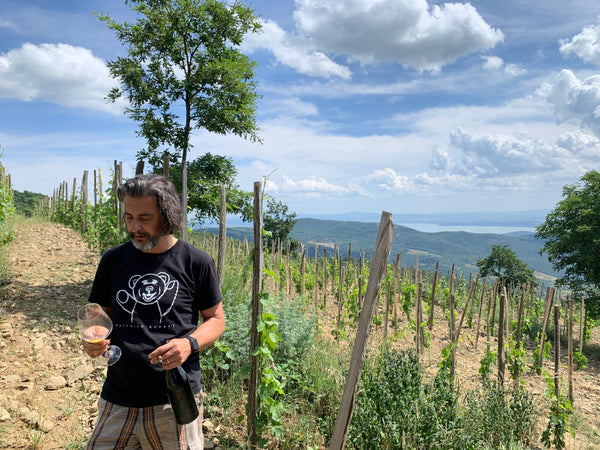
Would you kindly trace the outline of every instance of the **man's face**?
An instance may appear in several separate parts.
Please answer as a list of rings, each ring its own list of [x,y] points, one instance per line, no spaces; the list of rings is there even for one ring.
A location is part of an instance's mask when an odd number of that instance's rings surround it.
[[[156,198],[151,196],[136,198],[125,196],[123,201],[124,205],[124,211],[125,223],[133,244],[137,248],[145,252],[150,252],[157,247],[164,235],[162,232],[163,224],[162,218],[158,207]]]

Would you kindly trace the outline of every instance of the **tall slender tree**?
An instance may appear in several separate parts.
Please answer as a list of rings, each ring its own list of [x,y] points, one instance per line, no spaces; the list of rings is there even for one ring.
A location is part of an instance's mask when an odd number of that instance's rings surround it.
[[[107,95],[112,102],[125,95],[129,104],[125,112],[140,125],[137,134],[146,140],[148,147],[138,152],[138,159],[148,159],[154,164],[167,152],[172,162],[181,164],[182,201],[185,212],[188,204],[187,185],[188,154],[191,148],[190,137],[193,129],[202,129],[221,134],[233,134],[255,141],[260,141],[255,116],[257,95],[254,77],[255,63],[239,51],[245,34],[259,31],[262,25],[253,10],[237,1],[232,4],[214,0],[125,0],[138,17],[135,23],[119,23],[104,14],[97,15],[114,32],[121,43],[128,48],[128,55],[108,62],[110,73],[121,83]],[[187,239],[187,214],[185,218],[183,239]]]

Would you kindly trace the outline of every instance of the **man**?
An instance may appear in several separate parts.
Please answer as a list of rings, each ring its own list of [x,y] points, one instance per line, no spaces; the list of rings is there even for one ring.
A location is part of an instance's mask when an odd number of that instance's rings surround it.
[[[208,254],[173,236],[181,229],[183,211],[175,188],[166,178],[148,173],[128,180],[118,188],[117,194],[124,207],[124,219],[131,241],[107,251],[100,261],[89,298],[90,302],[99,303],[113,319],[113,330],[109,339],[98,343],[82,342],[85,352],[92,357],[99,357],[111,342],[121,348],[123,354],[116,364],[109,366],[98,404],[99,410],[98,419],[87,448],[100,449],[130,448],[203,449],[202,420],[202,397],[198,352],[216,341],[223,332],[225,323],[220,289],[213,260]],[[188,425],[178,425],[168,400],[164,372],[180,365],[186,370],[197,400],[200,417]],[[203,319],[198,326],[199,315]]]

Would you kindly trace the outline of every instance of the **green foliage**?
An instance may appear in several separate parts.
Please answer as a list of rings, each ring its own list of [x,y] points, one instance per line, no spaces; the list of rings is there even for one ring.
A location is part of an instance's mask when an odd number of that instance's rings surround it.
[[[16,191],[13,192],[14,196],[14,201],[15,209],[16,213],[21,215],[25,217],[33,217],[36,213],[39,205],[41,201],[45,199],[47,196],[43,194],[39,193],[34,193],[26,190],[22,192]]]
[[[496,364],[497,358],[497,352],[493,351],[489,348],[486,348],[486,351],[483,357],[480,361],[479,373],[483,383],[485,384],[490,382],[490,376],[492,373],[492,367]]]
[[[8,223],[9,219],[15,214],[15,208],[12,189],[10,185],[9,179],[4,173],[4,169],[0,164],[0,246],[4,246],[10,243],[15,237],[14,231],[11,228]]]
[[[259,343],[252,354],[259,357],[260,375],[257,391],[257,416],[255,422],[260,446],[264,446],[267,442],[262,436],[263,432],[268,427],[274,436],[282,436],[282,423],[281,416],[284,410],[284,405],[280,398],[284,393],[284,376],[281,370],[275,363],[274,355],[277,345],[281,340],[281,336],[278,331],[278,324],[275,315],[269,312],[263,312],[257,326],[259,334]]]
[[[515,252],[506,245],[497,244],[492,246],[491,253],[485,258],[477,260],[477,266],[482,277],[494,277],[500,279],[502,284],[508,284],[512,283],[516,286],[529,282],[535,283],[536,279],[534,275],[534,271],[518,258]]]
[[[542,372],[542,368],[540,365],[540,350],[542,353],[542,365],[543,367],[543,360],[551,358],[551,351],[552,347],[550,342],[546,340],[544,344],[544,348],[542,350],[539,344],[541,337],[539,334],[536,340],[538,344],[534,350],[533,355],[533,364],[532,368],[539,376]]]
[[[278,240],[282,242],[286,242],[296,222],[296,214],[288,212],[288,206],[281,202],[277,202],[270,197],[267,201],[267,207],[264,212],[263,217],[263,225],[264,229],[269,231],[273,234],[268,241],[274,240]]]
[[[235,180],[238,173],[231,158],[207,153],[187,164],[188,189],[188,206],[194,213],[196,222],[201,225],[207,220],[218,221],[220,214],[220,189],[221,185],[225,186],[226,200],[226,209],[228,214],[241,215],[244,221],[250,221],[253,213],[252,199],[253,193],[240,190]],[[183,192],[182,185],[182,167],[180,163],[175,163],[169,165],[169,178],[175,185],[179,192]],[[162,174],[162,162],[153,168],[154,172]]]
[[[383,350],[381,355],[366,365],[362,373],[359,394],[357,398],[354,416],[348,435],[348,444],[357,449],[386,448],[452,448],[447,438],[451,434],[454,427],[456,410],[456,397],[450,385],[438,377],[432,384],[424,385],[422,381],[422,368],[414,351],[402,352],[394,350]]]
[[[513,444],[528,445],[536,424],[537,418],[532,395],[523,390],[518,389],[508,392],[497,382],[484,383],[482,390],[468,392],[465,399],[464,413],[460,421],[464,434],[460,438],[465,446],[455,448],[508,448]]]
[[[564,449],[566,445],[565,439],[567,432],[574,436],[574,431],[571,425],[570,416],[573,412],[573,407],[569,399],[565,396],[561,394],[556,395],[554,385],[554,378],[544,372],[544,376],[547,386],[546,393],[550,396],[549,419],[546,429],[542,434],[542,442],[546,448],[553,447],[558,450]]]
[[[582,353],[576,350],[573,354],[573,362],[574,360],[576,370],[584,370],[587,366],[588,361],[586,356]]]
[[[514,342],[514,340],[511,340],[506,352],[507,358],[507,367],[512,379],[516,381],[520,379],[520,375],[524,373],[526,369],[526,351],[524,347]]]
[[[564,271],[558,283],[567,285],[576,290],[584,290],[586,287],[596,291],[600,285],[600,266],[597,262],[600,242],[600,173],[592,169],[580,178],[579,183],[565,186],[563,190],[563,199],[558,203],[553,211],[546,216],[546,221],[536,228],[536,236],[546,240],[541,251],[547,253],[549,260],[557,271]]]

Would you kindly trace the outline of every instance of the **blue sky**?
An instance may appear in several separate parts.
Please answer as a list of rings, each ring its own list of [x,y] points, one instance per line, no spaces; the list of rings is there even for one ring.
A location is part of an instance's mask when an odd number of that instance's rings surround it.
[[[200,131],[194,133],[191,160],[207,152],[231,157],[239,171],[238,185],[251,192],[253,183],[268,177],[266,192],[301,216],[356,211],[379,213],[384,210],[399,214],[552,209],[561,198],[563,185],[574,183],[586,172],[600,167],[600,5],[597,0],[517,0],[458,3],[418,0],[270,0],[248,2],[264,22],[263,33],[247,37],[243,50],[258,63],[256,78],[261,99],[256,110],[263,144],[253,143],[234,136],[219,136]],[[108,104],[103,98],[114,84],[104,63],[126,52],[113,35],[91,12],[103,12],[120,21],[133,18],[125,2],[113,0],[3,0],[0,4],[0,131],[1,161],[11,175],[14,188],[49,194],[64,181],[80,180],[84,170],[100,169],[107,180],[114,160],[123,161],[125,176],[134,175],[136,152],[145,145],[135,136],[136,124],[122,114],[122,104]]]

